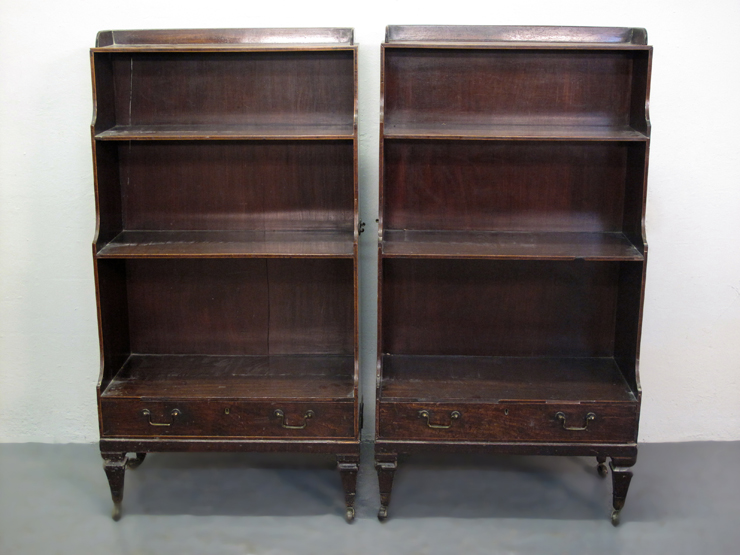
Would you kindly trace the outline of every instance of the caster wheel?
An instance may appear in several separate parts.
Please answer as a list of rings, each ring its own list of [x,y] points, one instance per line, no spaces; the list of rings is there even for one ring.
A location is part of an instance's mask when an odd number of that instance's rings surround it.
[[[386,521],[388,514],[388,508],[384,506],[381,506],[378,512],[378,519],[381,523],[382,522]]]
[[[348,507],[345,514],[345,518],[348,523],[352,523],[354,521],[355,517],[355,509],[352,507]]]
[[[112,519],[115,521],[119,521],[121,517],[121,507],[120,503],[114,503],[114,505],[112,513]]]
[[[599,476],[603,478],[605,478],[608,474],[608,469],[606,465],[602,463],[600,463],[597,467],[597,471]]]
[[[128,458],[126,465],[127,469],[135,470],[142,464],[146,456],[146,453],[137,453],[135,458]]]
[[[615,509],[613,509],[611,515],[611,522],[614,527],[618,526],[620,522],[620,511]]]

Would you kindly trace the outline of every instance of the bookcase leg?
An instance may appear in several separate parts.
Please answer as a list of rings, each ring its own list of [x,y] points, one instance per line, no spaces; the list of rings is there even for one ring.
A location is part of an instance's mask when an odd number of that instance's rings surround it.
[[[355,504],[357,476],[359,468],[359,454],[353,454],[349,455],[337,455],[337,467],[340,473],[345,496],[346,511],[345,516],[346,520],[350,523],[354,521],[355,515],[354,502]]]
[[[101,453],[104,461],[104,468],[109,484],[114,505],[112,515],[114,521],[120,520],[121,516],[121,506],[123,495],[124,482],[125,472],[128,460],[125,453]]]
[[[611,457],[610,466],[612,473],[613,495],[613,510],[611,514],[611,521],[614,526],[618,526],[620,519],[620,513],[624,505],[629,487],[633,474],[630,468],[636,463],[636,457],[626,458],[617,458]]]
[[[376,454],[375,464],[378,476],[381,505],[378,514],[378,519],[382,522],[387,519],[389,502],[390,504],[394,474],[397,468],[397,454]]]

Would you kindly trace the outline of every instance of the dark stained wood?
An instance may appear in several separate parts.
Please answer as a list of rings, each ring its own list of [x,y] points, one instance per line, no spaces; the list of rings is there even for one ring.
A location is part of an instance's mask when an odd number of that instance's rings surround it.
[[[324,44],[353,44],[354,33],[352,28],[256,28],[248,29],[241,28],[237,29],[188,29],[99,31],[95,45],[100,47],[128,45],[132,46],[165,45],[219,45],[223,46],[244,45],[263,45],[283,46],[293,44],[302,50],[315,43]]]
[[[251,259],[223,259],[127,260],[128,311],[131,328],[131,352],[145,354],[201,354],[224,355],[310,354],[352,354],[353,320],[352,264],[350,260],[315,259],[263,260]]]
[[[218,400],[261,399],[294,399],[328,401],[353,399],[353,356],[294,356],[154,355],[132,355],[101,396],[107,398]]]
[[[131,353],[130,342],[130,329],[128,315],[128,298],[126,292],[126,270],[125,261],[99,261],[95,263],[96,290],[97,296],[100,348],[101,354],[101,364],[100,375],[97,386],[99,391],[105,388],[116,373],[122,366]]]
[[[96,135],[96,139],[109,141],[152,140],[253,140],[338,139],[353,139],[354,130],[352,122],[320,125],[302,124],[283,124],[279,125],[263,124],[252,124],[234,125],[230,124],[160,125],[118,125],[108,129]]]
[[[231,29],[211,30],[104,31],[98,35],[97,47],[91,50],[94,110],[92,126],[97,220],[94,250],[102,364],[98,388],[101,446],[118,519],[126,466],[133,467],[150,451],[273,451],[335,454],[344,487],[347,520],[351,520],[359,458],[360,420],[357,295],[358,225],[357,51],[351,29]]]
[[[332,437],[353,437],[353,402],[331,402],[255,401],[233,400],[228,401],[214,400],[209,401],[173,398],[163,401],[158,398],[142,399],[110,398],[105,396],[100,399],[103,409],[103,436],[126,438],[131,437],[289,437],[313,438]],[[282,426],[283,419],[276,415],[277,410],[283,411],[286,425],[295,427],[288,430]],[[306,419],[305,415],[310,409],[312,416]],[[177,416],[171,416],[176,409]]]
[[[121,182],[125,230],[346,230],[353,231],[353,143],[342,141],[316,142],[187,142],[142,142],[120,143],[119,149]]]
[[[539,126],[523,124],[519,125],[493,123],[485,124],[430,121],[421,123],[413,122],[387,123],[384,128],[384,137],[388,139],[456,139],[479,140],[529,140],[556,141],[647,141],[646,135],[626,125],[603,126],[591,125],[545,125]]]
[[[384,227],[388,229],[578,232],[616,232],[622,230],[627,158],[630,149],[628,143],[492,142],[442,141],[385,141]]]
[[[454,126],[470,124],[482,125],[579,126],[613,127],[622,128],[630,125],[632,78],[635,53],[629,51],[551,50],[527,50],[421,49],[389,48],[385,54],[385,122],[387,126],[432,122]]]
[[[623,506],[635,458],[640,407],[639,348],[647,253],[644,222],[650,129],[648,109],[652,52],[644,29],[559,27],[437,26],[390,26],[381,53],[381,71],[378,347],[375,450],[381,498],[380,520],[386,519],[398,455],[427,452],[591,456],[602,462],[612,457],[615,525]]]
[[[164,437],[162,438],[101,438],[100,443],[101,450],[127,452],[244,452],[248,451],[259,452],[297,452],[317,454],[358,453],[356,440],[352,438],[252,438],[248,439],[230,438],[184,438]]]
[[[144,354],[205,354],[222,355],[269,354],[267,325],[269,317],[267,261],[253,259],[237,260],[210,260],[127,260],[127,286],[132,352]]]
[[[643,45],[647,44],[647,31],[642,28],[543,26],[447,25],[443,26],[427,25],[391,25],[386,28],[386,43],[413,41],[456,42],[510,42],[516,48],[525,47],[528,41],[546,43],[552,47],[556,43],[578,43],[578,46],[586,46],[594,44],[630,44]]]
[[[380,414],[378,433],[382,439],[423,440],[507,441],[578,442],[632,442],[636,441],[637,403],[613,403],[597,402],[561,404],[557,403],[536,403],[516,402],[496,404],[454,403],[411,403],[381,402],[379,406]],[[584,430],[566,430],[557,416],[560,412],[565,415],[565,425],[570,428],[584,428],[588,414],[596,415]],[[422,410],[429,411],[429,423],[443,428],[430,428],[419,414]],[[449,417],[454,410],[460,415],[456,420]]]
[[[615,315],[618,287],[619,262],[576,262],[401,259],[384,259],[383,276],[382,338],[384,354],[483,356],[609,357],[614,355]]]
[[[270,354],[334,354],[351,355],[354,351],[354,325],[353,266],[351,260],[318,260],[272,259],[267,261],[269,311],[267,324]]]
[[[202,258],[251,257],[258,258],[296,256],[304,257],[349,258],[354,257],[354,237],[353,230],[277,231],[124,231],[120,233],[98,251],[97,258],[160,258],[173,257],[184,258],[191,257]]]
[[[389,402],[485,402],[532,401],[549,403],[558,401],[579,402],[584,399],[591,401],[633,403],[637,400],[613,358],[498,357],[384,355],[382,359],[384,372],[380,390],[381,400]]]
[[[467,231],[435,231],[387,230],[383,233],[382,250],[383,257],[424,258],[475,258],[557,260],[642,260],[643,256],[623,233],[551,233]]]
[[[268,135],[280,134],[280,126],[323,126],[352,125],[354,120],[353,50],[227,53],[215,52],[100,54],[112,62],[114,89],[115,123],[119,126],[158,126],[162,125],[185,126],[279,126],[275,129],[262,131]]]

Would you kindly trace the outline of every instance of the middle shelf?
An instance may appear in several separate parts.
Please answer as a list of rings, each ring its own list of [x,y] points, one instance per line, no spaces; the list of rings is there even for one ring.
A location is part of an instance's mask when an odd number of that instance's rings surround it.
[[[204,258],[255,257],[262,258],[285,257],[320,258],[351,258],[354,254],[354,231],[346,230],[274,231],[247,230],[243,231],[163,231],[124,230],[98,251],[97,258]]]
[[[512,232],[490,231],[458,231],[384,230],[382,244],[382,255],[387,258],[464,258],[570,260],[578,259],[591,260],[636,261],[643,260],[644,256],[625,234],[620,232]]]

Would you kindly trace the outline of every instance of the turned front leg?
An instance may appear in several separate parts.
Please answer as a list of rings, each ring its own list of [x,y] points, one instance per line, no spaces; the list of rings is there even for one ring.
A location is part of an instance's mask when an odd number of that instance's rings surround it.
[[[114,505],[112,515],[113,520],[118,521],[121,516],[121,505],[123,496],[124,480],[127,463],[127,458],[125,453],[101,453],[104,463],[104,469],[108,480],[112,498]]]
[[[624,458],[619,458],[611,457],[610,466],[612,472],[613,494],[613,510],[611,516],[612,525],[619,525],[620,513],[624,506],[627,494],[633,474],[630,468],[636,463],[636,457]]]
[[[352,522],[355,517],[355,511],[354,506],[356,495],[356,490],[357,476],[359,469],[359,454],[351,454],[349,455],[337,455],[337,467],[340,473],[345,496],[346,512],[345,517],[348,522]]]
[[[376,459],[375,464],[378,476],[379,488],[381,505],[378,514],[378,520],[383,521],[387,518],[388,512],[388,507],[390,503],[394,474],[397,468],[397,454],[376,454]]]

